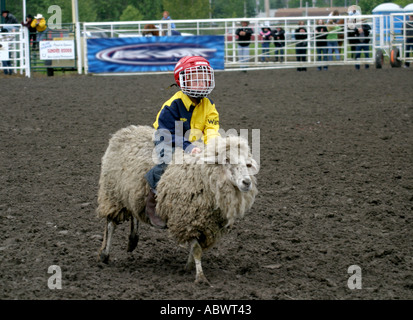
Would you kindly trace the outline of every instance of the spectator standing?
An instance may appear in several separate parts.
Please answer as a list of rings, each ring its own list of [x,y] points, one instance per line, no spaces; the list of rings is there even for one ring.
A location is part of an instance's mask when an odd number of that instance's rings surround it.
[[[371,28],[369,24],[364,23],[360,26],[362,27],[355,28],[355,36],[358,40],[358,42],[356,48],[356,53],[355,58],[356,60],[360,59],[362,51],[364,51],[364,54],[365,58],[369,58],[370,40],[370,36],[369,38]],[[358,71],[360,68],[360,64],[356,64],[355,67]],[[369,64],[365,64],[365,69],[369,68]]]
[[[320,60],[326,61],[328,60],[327,51],[328,53],[327,42],[327,37],[328,31],[322,19],[321,19],[316,23],[318,24],[315,30],[316,41],[316,45],[317,61],[322,61]],[[329,66],[326,65],[322,66],[318,66],[318,70],[320,71],[323,69],[328,71],[328,67]]]
[[[410,15],[408,21],[406,21],[403,31],[403,34],[405,31],[405,48],[406,58],[409,58],[411,51],[413,54],[413,15]],[[406,61],[404,67],[408,67],[410,66],[410,62]]]
[[[30,13],[28,16],[27,14],[26,20],[23,22],[21,24],[28,29],[29,35],[29,43],[32,43],[32,48],[33,50],[36,49],[37,45],[37,41],[36,28],[32,27],[31,24],[34,18]]]
[[[269,27],[266,26],[261,29],[260,34],[262,38],[262,50],[261,61],[264,62],[268,62],[269,60],[269,56],[268,58],[269,52],[270,41],[273,37],[271,30]]]
[[[295,39],[298,41],[296,45],[296,58],[298,62],[306,62],[307,60],[307,41],[306,41],[308,37],[307,32],[304,21],[299,21],[297,30],[296,28],[295,31]],[[296,69],[298,70],[296,71],[307,71],[307,67],[300,67]]]
[[[19,23],[15,16],[12,14],[7,10],[3,10],[2,13],[3,18],[4,16],[4,23],[7,24],[19,24]],[[9,31],[11,31],[15,28],[13,27],[3,27]]]
[[[333,51],[336,55],[336,61],[340,61],[340,51],[338,45],[338,33],[341,29],[341,27],[337,25],[332,21],[334,20],[330,20],[328,23],[327,28],[328,32],[327,39],[328,53],[329,57],[329,61],[333,61]]]
[[[337,10],[332,10],[334,11],[330,12],[329,17],[331,17],[327,20],[327,24],[330,23],[331,20],[333,23],[337,23],[339,21],[333,17],[336,17],[340,15],[340,14],[338,10],[336,9]]]
[[[253,31],[249,26],[248,28],[249,22],[247,21],[242,21],[241,23],[241,27],[236,30],[237,41],[238,45],[238,53],[239,61],[242,62],[248,62],[249,58],[249,49],[251,37],[253,33]]]
[[[1,28],[0,39],[1,42],[9,42],[13,40],[15,36],[7,34],[8,32],[8,30],[4,28]],[[9,60],[10,56],[10,52],[9,52],[6,54],[8,55],[8,59],[2,61],[2,64],[5,69],[3,71],[5,75],[12,75],[13,71],[12,69],[7,69],[7,67],[11,67],[11,61]],[[9,44],[7,52],[8,51],[10,51],[11,47],[11,44]]]
[[[34,18],[31,23],[31,27],[36,29],[37,33],[37,37],[38,43],[46,38],[47,27],[45,18],[41,15],[43,14],[37,14]]]
[[[170,23],[171,35],[181,35],[181,33],[180,32],[176,30],[176,27],[174,23]],[[168,11],[164,11],[163,14],[163,16],[161,20],[172,20],[172,18],[170,16]],[[162,27],[162,29],[168,30],[169,28],[170,27],[166,24],[165,23]],[[163,33],[163,35],[167,35],[168,34],[165,30]]]
[[[355,58],[356,48],[358,40],[358,39],[355,38],[355,33],[354,29],[348,29],[347,32],[347,36],[348,42],[350,46],[350,54],[352,59],[354,59]]]
[[[163,14],[163,16],[161,20],[172,20],[168,11],[164,11]],[[170,24],[172,29],[175,29],[176,27],[174,23],[172,23]]]
[[[277,61],[283,62],[284,60],[284,56],[285,36],[285,31],[281,26],[277,26],[273,33],[274,44],[275,48],[275,62],[279,62]]]

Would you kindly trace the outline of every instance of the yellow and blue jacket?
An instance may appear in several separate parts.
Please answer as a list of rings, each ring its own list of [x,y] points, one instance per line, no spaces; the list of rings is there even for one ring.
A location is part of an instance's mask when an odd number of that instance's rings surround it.
[[[31,23],[31,27],[36,29],[38,32],[42,32],[46,30],[47,26],[46,24],[46,20],[43,18],[39,19],[33,19],[33,21]],[[38,26],[37,23],[37,22],[39,22]]]
[[[202,98],[196,107],[189,97],[181,91],[179,91],[167,101],[164,104],[159,112],[153,125],[155,129],[159,130],[163,129],[168,131],[171,135],[172,143],[172,147],[180,147],[189,153],[195,146],[191,143],[200,139],[206,144],[212,138],[219,136],[219,115],[212,100],[206,97]]]

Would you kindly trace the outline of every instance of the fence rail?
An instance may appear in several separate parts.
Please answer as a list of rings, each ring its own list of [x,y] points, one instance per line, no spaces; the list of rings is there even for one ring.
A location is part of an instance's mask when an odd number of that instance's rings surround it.
[[[18,24],[0,24],[0,29],[5,32],[0,32],[0,60],[1,62],[0,71],[6,73],[9,69],[13,73],[20,72],[22,75],[23,71],[30,78],[30,61],[28,47],[29,35],[27,29]]]
[[[78,73],[89,73],[88,48],[88,39],[116,38],[153,36],[171,36],[178,35],[190,37],[197,36],[221,36],[224,40],[224,68],[228,71],[235,70],[316,67],[340,65],[375,64],[378,66],[378,59],[387,56],[393,60],[395,55],[398,59],[391,66],[400,66],[401,62],[411,62],[413,58],[413,46],[408,44],[408,18],[411,13],[398,13],[387,15],[359,15],[356,22],[353,16],[336,16],[334,21],[340,29],[335,31],[338,37],[338,42],[324,39],[317,31],[320,19],[327,25],[331,17],[323,16],[313,17],[255,18],[248,19],[249,27],[254,31],[248,45],[247,57],[240,55],[239,47],[240,43],[236,32],[244,19],[167,20],[118,22],[80,23],[76,25],[70,24],[61,30],[50,30],[49,35],[54,34],[49,40],[73,38],[75,55],[73,59],[66,62],[66,68],[77,69]],[[30,71],[46,67],[60,67],[58,60],[43,61],[39,56],[33,56],[29,43],[30,39],[27,30],[20,25],[7,25],[8,28],[15,28],[10,32],[0,34],[12,36],[7,45],[11,67],[2,63],[0,70],[10,69],[30,76]],[[264,26],[270,27],[272,31],[279,27],[285,31],[285,38],[280,40],[266,40],[259,34]],[[370,25],[371,34],[354,38],[354,29],[362,24]],[[353,41],[368,40],[367,50],[358,55],[359,50]],[[296,31],[301,20],[306,31],[304,40],[297,36]],[[331,36],[333,30],[326,33]],[[0,43],[6,40],[0,38]]]

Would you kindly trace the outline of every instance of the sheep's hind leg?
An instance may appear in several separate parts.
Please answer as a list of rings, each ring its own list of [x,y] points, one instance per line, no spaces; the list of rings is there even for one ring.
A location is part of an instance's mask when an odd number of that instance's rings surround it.
[[[139,222],[137,218],[133,217],[132,216],[131,222],[131,226],[128,244],[127,251],[128,252],[132,252],[137,246],[139,240],[139,236],[138,232]]]
[[[113,233],[115,229],[115,225],[113,221],[111,219],[107,218],[107,222],[105,228],[104,234],[104,238],[102,244],[102,246],[99,252],[99,256],[100,260],[104,263],[108,263],[109,259],[109,255],[110,249],[112,242]]]
[[[191,244],[190,255],[188,259],[187,265],[187,269],[192,266],[194,261],[195,262],[196,272],[196,276],[195,283],[204,283],[209,285],[212,287],[211,285],[205,276],[202,269],[201,261],[202,253],[202,249],[197,240],[193,240]]]
[[[190,271],[194,268],[195,264],[194,258],[192,252],[190,252],[188,258],[185,268],[186,271]],[[192,247],[191,248],[192,250]]]

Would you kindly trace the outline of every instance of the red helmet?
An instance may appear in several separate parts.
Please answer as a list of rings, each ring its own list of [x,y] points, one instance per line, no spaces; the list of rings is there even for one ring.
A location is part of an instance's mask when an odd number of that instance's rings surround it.
[[[205,97],[211,93],[215,86],[214,75],[214,71],[209,62],[205,58],[198,56],[187,56],[180,59],[176,65],[174,71],[174,76],[177,84],[185,94],[191,97],[198,98]]]

